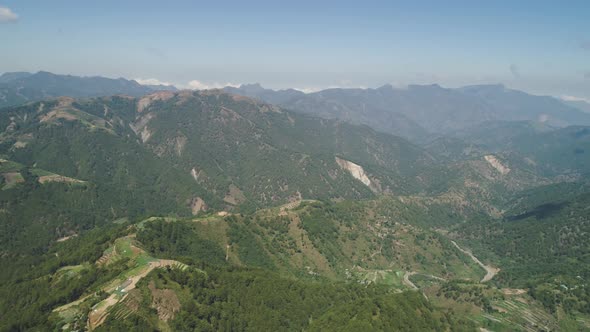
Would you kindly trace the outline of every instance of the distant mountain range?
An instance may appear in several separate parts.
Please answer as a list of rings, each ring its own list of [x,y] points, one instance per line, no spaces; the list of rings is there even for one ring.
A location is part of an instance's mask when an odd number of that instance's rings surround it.
[[[474,86],[449,90],[436,85],[370,89],[331,89],[309,94],[294,90],[272,91],[257,85],[198,91],[156,91],[171,87],[141,85],[125,79],[87,78],[40,73],[7,73],[0,77],[2,96],[16,105],[0,108],[0,266],[0,330],[167,330],[177,331],[239,329],[245,325],[250,330],[373,330],[369,327],[339,328],[336,324],[363,320],[382,323],[385,316],[396,318],[374,330],[448,331],[492,328],[499,331],[559,330],[560,323],[575,327],[563,330],[589,330],[589,280],[590,127],[583,126],[589,115],[552,97],[539,97],[498,86]]]
[[[226,93],[221,90],[202,91],[158,92],[137,98],[122,96],[76,99],[64,97],[3,109],[0,113],[0,156],[7,160],[93,185],[119,199],[107,202],[116,212],[118,203],[121,210],[112,214],[132,214],[124,208],[131,205],[125,198],[134,192],[136,201],[155,200],[163,204],[161,211],[198,214],[208,210],[254,210],[302,199],[332,200],[373,198],[383,194],[440,196],[466,209],[480,209],[497,214],[499,204],[517,190],[550,182],[552,178],[565,174],[577,179],[590,167],[588,129],[572,127],[567,130],[543,131],[513,122],[493,130],[504,136],[486,135],[480,130],[462,133],[461,138],[441,141],[438,145],[420,147],[400,137],[379,132],[365,125],[355,125],[339,120],[320,118],[287,110],[249,98]],[[13,179],[16,175],[14,166],[3,177]],[[477,146],[468,154],[465,141]],[[495,197],[492,205],[481,197]],[[535,147],[535,141],[543,142],[542,146]],[[139,188],[149,188],[140,194]],[[451,151],[447,156],[440,151]],[[470,197],[468,204],[463,197]]]
[[[532,121],[555,127],[564,127],[570,125],[590,125],[590,115],[571,104],[567,104],[558,98],[531,95],[521,91],[509,89],[501,85],[477,85],[454,89],[442,87],[438,85],[411,85],[403,89],[386,85],[376,89],[329,89],[307,94],[294,90],[282,90],[276,91],[262,88],[258,83],[235,88],[227,87],[226,91],[259,99],[292,110],[328,118],[335,118],[354,123],[368,125],[377,130],[401,136],[415,141],[422,142],[440,134],[451,135],[457,131],[493,121]]]
[[[590,103],[586,101],[580,100],[565,100],[561,99],[563,103],[571,106],[583,111],[587,113],[590,113]]]
[[[295,89],[277,90],[263,88],[260,84],[247,84],[236,87],[224,87],[225,92],[250,97],[294,111],[330,119],[336,119],[356,124],[367,125],[378,131],[403,137],[419,144],[428,143],[441,136],[456,136],[457,132],[494,122],[529,121],[557,128],[573,125],[590,125],[590,104],[580,101],[568,101],[546,96],[538,96],[507,88],[502,85],[477,85],[458,88],[445,88],[438,85],[411,85],[406,88],[397,88],[387,85],[374,89],[344,88],[328,89],[313,93],[304,93]],[[0,107],[11,106],[61,96],[81,98],[121,95],[138,97],[157,91],[178,91],[175,86],[153,85],[142,85],[133,80],[61,75],[41,71],[36,73],[18,72],[5,73],[0,76]]]
[[[35,73],[19,72],[5,73],[0,76],[0,107],[11,106],[52,97],[66,96],[78,98],[106,96],[120,94],[132,96],[141,96],[155,91],[164,90],[168,90],[177,91],[175,87],[171,86],[157,85],[142,85],[133,80],[128,80],[123,78],[113,79],[102,77],[82,77],[67,75],[59,75],[43,71]]]

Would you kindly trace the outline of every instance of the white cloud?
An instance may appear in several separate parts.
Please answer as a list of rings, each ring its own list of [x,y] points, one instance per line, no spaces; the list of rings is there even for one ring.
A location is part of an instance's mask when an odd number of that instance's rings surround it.
[[[308,87],[298,88],[294,88],[292,89],[297,90],[306,94],[318,92],[325,90],[332,89],[368,89],[368,87],[364,86],[352,86],[332,85],[327,85],[329,86],[321,87]]]
[[[149,78],[145,79],[139,78],[137,78],[133,80],[142,85],[160,85],[169,86],[173,85],[172,83],[168,82],[161,81],[155,78]]]
[[[356,85],[350,80],[343,80],[335,84],[329,85],[321,87],[316,86],[314,87],[310,87],[294,88],[294,89],[302,92],[307,94],[317,92],[328,89],[367,89],[367,87],[362,85]]]
[[[307,93],[312,93],[317,92],[323,90],[323,88],[313,87],[306,87],[302,88],[294,88],[294,90],[297,90],[304,93],[309,94]]]
[[[215,82],[211,83],[207,83],[196,80],[192,80],[188,82],[187,88],[189,89],[198,90],[219,89],[230,86],[231,87],[239,87],[239,84],[229,83],[231,82],[225,83],[221,83]]]
[[[586,98],[573,96],[569,95],[563,95],[559,97],[565,101],[582,101],[588,103],[590,103],[590,99]]]
[[[18,20],[19,16],[10,9],[9,8],[0,6],[0,23],[8,23],[15,22]]]

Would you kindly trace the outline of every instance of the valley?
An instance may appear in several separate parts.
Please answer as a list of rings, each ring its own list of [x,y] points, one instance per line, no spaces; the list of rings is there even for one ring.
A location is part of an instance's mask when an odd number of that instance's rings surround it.
[[[558,321],[552,316],[524,289],[507,289],[491,284],[499,269],[483,263],[469,251],[459,246],[455,241],[444,238],[436,232],[430,232],[418,226],[399,225],[385,235],[377,212],[379,202],[366,201],[361,207],[356,203],[344,202],[333,205],[312,201],[298,202],[289,205],[259,211],[247,218],[219,213],[195,218],[151,217],[125,228],[128,235],[116,239],[111,247],[107,248],[95,264],[99,266],[107,266],[123,261],[128,268],[113,279],[95,287],[96,292],[54,309],[55,319],[61,320],[64,331],[84,323],[91,330],[101,330],[102,326],[113,326],[140,312],[137,308],[138,294],[134,289],[150,289],[154,298],[154,281],[146,282],[144,278],[152,279],[156,275],[194,270],[206,276],[211,267],[180,263],[190,257],[210,257],[207,261],[228,262],[232,265],[270,267],[284,275],[290,274],[307,283],[316,284],[326,278],[361,285],[387,288],[399,292],[416,291],[439,308],[454,308],[456,316],[477,321],[487,327],[533,331],[540,327],[552,330],[558,328]],[[348,230],[340,229],[344,237],[364,229],[369,230],[356,238],[357,246],[353,249],[359,252],[356,265],[346,265],[346,249],[339,253],[333,249],[348,247],[316,240],[316,230],[305,226],[306,215],[315,219],[352,212],[356,220],[366,219],[369,224]],[[448,243],[443,264],[452,262],[449,256],[456,255],[458,259],[457,267],[447,266],[442,273],[435,258],[425,257],[411,263],[418,256],[408,256],[403,249],[418,250],[434,239]],[[389,236],[395,237],[391,250],[399,253],[392,256],[383,253]],[[157,325],[163,328],[176,316],[178,308],[173,310]],[[82,272],[83,266],[62,267],[55,275],[68,271]],[[438,252],[436,242],[432,242],[423,254]],[[239,235],[241,239],[236,239],[234,230],[250,233],[254,236]],[[83,310],[89,310],[86,323],[79,320]],[[364,242],[370,245],[367,251],[357,245]],[[291,246],[292,255],[281,254]],[[335,261],[331,255],[345,255]],[[343,220],[335,217],[322,222]],[[176,298],[181,295],[176,291],[170,295]],[[472,273],[465,270],[471,264]],[[244,223],[250,224],[247,231],[244,227]],[[199,246],[195,241],[206,241]],[[175,259],[154,258],[171,257]]]
[[[199,91],[164,91],[138,97],[112,96],[84,99],[66,98],[48,99],[3,109],[0,113],[0,143],[1,263],[10,268],[0,273],[2,280],[0,308],[12,307],[23,316],[11,316],[1,328],[109,331],[126,329],[187,330],[253,329],[318,330],[355,327],[368,321],[375,330],[395,326],[399,329],[521,331],[587,329],[589,320],[586,279],[588,275],[586,229],[588,225],[585,147],[589,137],[584,127],[539,128],[522,123],[496,124],[498,132],[514,130],[521,134],[494,137],[474,129],[454,138],[440,139],[424,144],[340,120],[319,118],[220,90]],[[365,317],[362,323],[345,317]]]
[[[0,178],[0,332],[293,332],[590,332],[590,152],[590,2],[510,1],[171,1],[6,1],[0,4]]]

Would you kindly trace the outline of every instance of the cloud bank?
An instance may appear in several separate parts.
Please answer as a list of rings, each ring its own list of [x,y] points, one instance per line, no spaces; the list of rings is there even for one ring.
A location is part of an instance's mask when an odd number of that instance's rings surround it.
[[[0,6],[0,23],[12,23],[18,21],[19,16],[15,13],[9,8]]]
[[[142,85],[160,85],[169,86],[173,85],[172,83],[168,82],[161,81],[155,78],[148,78],[146,79],[138,78],[133,79],[138,83]]]
[[[212,83],[207,83],[196,80],[191,80],[190,82],[189,80],[187,87],[188,89],[197,90],[219,89],[229,86],[234,87],[239,87],[239,84],[229,83],[231,82],[224,83],[220,83],[216,82]]]
[[[586,98],[579,97],[568,95],[563,95],[559,97],[565,101],[580,101],[588,103],[590,103],[590,99]]]

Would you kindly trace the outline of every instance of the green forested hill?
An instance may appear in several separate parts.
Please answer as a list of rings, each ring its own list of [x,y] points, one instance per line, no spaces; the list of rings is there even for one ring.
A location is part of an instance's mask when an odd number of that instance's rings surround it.
[[[6,158],[29,166],[36,165],[63,175],[99,184],[133,182],[137,187],[159,181],[164,173],[179,177],[180,181],[166,180],[166,185],[173,186],[178,182],[196,192],[202,187],[208,191],[197,196],[207,205],[215,208],[222,199],[227,206],[260,207],[279,204],[294,198],[365,198],[381,192],[406,193],[424,192],[441,181],[435,160],[421,149],[400,138],[377,133],[366,127],[302,116],[244,98],[218,92],[164,92],[137,99],[114,97],[78,101],[66,98],[4,110],[0,116],[0,126],[7,129],[2,133],[1,145]],[[341,164],[349,162],[360,165],[370,184],[364,184],[353,177]]]
[[[367,127],[305,116],[282,110],[274,106],[217,91],[193,92],[159,92],[142,98],[118,97],[78,100],[65,97],[2,110],[0,114],[0,152],[6,161],[20,163],[22,170],[7,170],[3,174],[7,196],[24,195],[17,206],[5,201],[6,210],[16,213],[3,215],[15,224],[15,216],[24,212],[16,210],[39,193],[22,184],[40,182],[32,178],[22,183],[21,178],[27,170],[38,168],[86,184],[72,189],[72,181],[53,181],[42,190],[56,190],[55,199],[59,200],[69,190],[75,190],[79,207],[66,211],[60,208],[49,213],[59,213],[60,218],[52,217],[42,243],[118,218],[158,214],[195,214],[210,210],[237,209],[248,211],[301,199],[363,199],[382,194],[405,195],[436,195],[435,200],[460,206],[462,210],[493,212],[505,194],[547,181],[514,167],[510,174],[500,174],[480,156],[452,163],[434,157],[422,149],[400,138],[376,132]],[[11,232],[15,242],[37,215],[47,217],[42,207],[28,211],[19,224],[20,232]],[[73,223],[70,215],[83,205],[92,212]]]
[[[441,150],[449,150],[448,154],[452,153],[454,157],[460,156],[465,157],[465,150],[472,154],[484,151],[491,153],[500,153],[508,155],[512,162],[523,168],[533,171],[540,175],[552,177],[559,176],[563,178],[575,179],[587,176],[590,163],[589,152],[590,142],[590,128],[586,126],[571,126],[563,128],[556,128],[548,125],[531,122],[488,122],[476,127],[456,133],[457,139],[447,139],[444,144],[437,142],[432,147]]]
[[[500,220],[477,219],[456,229],[459,238],[473,248],[477,255],[487,260],[496,261],[502,268],[494,282],[500,285],[527,289],[531,296],[542,303],[548,311],[556,316],[579,313],[586,314],[590,313],[589,301],[590,295],[587,281],[590,277],[590,244],[588,240],[590,221],[590,199],[587,183],[563,183],[555,185],[542,186],[519,194]]]
[[[496,260],[501,260],[504,267],[498,279],[517,285],[524,286],[529,282],[547,281],[547,277],[566,276],[574,279],[579,276],[583,280],[590,278],[589,262],[590,256],[590,249],[587,237],[590,220],[588,187],[574,184],[541,187],[523,194],[519,203],[506,212],[503,219],[494,221],[484,220],[460,227],[461,236],[469,239],[481,250],[488,250]]]
[[[255,206],[265,206],[284,202],[288,197],[319,198],[354,198],[371,197],[371,191],[414,192],[424,190],[434,179],[424,178],[421,184],[413,179],[433,165],[435,160],[419,148],[400,138],[379,134],[366,127],[351,126],[345,123],[306,117],[248,99],[219,92],[206,93],[167,95],[167,100],[154,102],[145,107],[138,123],[146,145],[159,155],[176,160],[189,172],[193,172],[198,181],[213,190],[232,196],[229,189],[231,184],[244,194],[244,199]],[[368,187],[353,178],[336,163],[336,157],[362,165],[369,179],[374,178],[374,185]],[[145,124],[140,119],[150,119]]]
[[[426,275],[435,274],[448,278],[455,276],[479,279],[483,272],[464,255],[438,234],[404,222],[409,217],[398,204],[397,226],[389,228],[379,206],[394,203],[369,201],[362,203],[344,202],[339,204],[307,203],[293,210],[277,209],[263,210],[253,215],[209,216],[198,218],[150,218],[138,223],[106,226],[52,246],[47,253],[39,253],[33,258],[3,263],[15,274],[2,276],[5,286],[1,288],[0,312],[4,313],[1,329],[45,329],[57,325],[69,330],[88,325],[103,330],[133,330],[169,327],[175,330],[246,330],[301,329],[322,330],[367,328],[377,330],[472,330],[474,324],[443,307],[430,303],[420,294],[400,291],[408,288],[403,281],[404,271],[411,269]],[[176,262],[171,267],[146,273],[154,263]],[[134,277],[140,278],[135,288],[129,288],[127,298],[120,290]],[[343,232],[335,238],[325,231],[326,227],[339,227]],[[106,316],[95,316],[105,306]],[[438,265],[444,257],[448,268]],[[106,301],[112,293],[116,303]],[[377,212],[372,218],[364,215]]]
[[[58,98],[0,110],[0,265],[0,330],[96,329],[101,330],[223,330],[300,329],[313,330],[473,330],[476,326],[502,330],[584,325],[587,313],[587,238],[584,224],[588,216],[584,158],[561,161],[541,159],[564,146],[584,144],[585,128],[570,128],[542,134],[565,138],[539,146],[532,152],[505,144],[496,150],[480,143],[466,154],[462,140],[442,139],[425,150],[403,139],[360,126],[293,113],[265,103],[215,90],[203,91],[160,92],[139,98],[118,96],[89,99]],[[516,136],[509,141],[532,146]],[[540,162],[537,167],[524,159]]]

